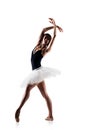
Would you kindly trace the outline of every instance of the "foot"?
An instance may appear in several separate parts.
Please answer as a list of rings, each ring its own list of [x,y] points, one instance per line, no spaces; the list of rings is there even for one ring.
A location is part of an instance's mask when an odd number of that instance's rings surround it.
[[[52,116],[48,116],[45,120],[49,121],[53,121],[53,117]]]
[[[20,122],[19,121],[20,110],[18,108],[15,113],[15,118],[16,122]]]

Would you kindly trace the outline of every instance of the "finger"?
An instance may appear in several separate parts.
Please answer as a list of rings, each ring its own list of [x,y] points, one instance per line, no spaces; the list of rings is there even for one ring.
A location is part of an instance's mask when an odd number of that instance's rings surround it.
[[[64,29],[60,28],[61,32],[63,32],[63,30]]]
[[[60,29],[61,32],[63,32],[63,29]]]
[[[53,23],[53,21],[49,20],[50,23]]]
[[[51,21],[48,22],[53,23]]]
[[[48,18],[51,19],[52,21],[52,18]]]
[[[48,18],[52,21],[54,19],[50,18]]]

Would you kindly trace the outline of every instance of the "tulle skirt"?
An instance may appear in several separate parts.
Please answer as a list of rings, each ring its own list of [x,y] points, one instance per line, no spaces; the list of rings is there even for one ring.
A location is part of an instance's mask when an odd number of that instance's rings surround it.
[[[31,84],[31,85],[40,83],[42,81],[47,78],[57,76],[55,75],[61,74],[59,73],[61,72],[56,69],[47,67],[41,67],[43,66],[40,67],[36,69],[31,71],[31,72],[24,81],[23,80],[22,87],[26,86],[25,87],[29,84]]]

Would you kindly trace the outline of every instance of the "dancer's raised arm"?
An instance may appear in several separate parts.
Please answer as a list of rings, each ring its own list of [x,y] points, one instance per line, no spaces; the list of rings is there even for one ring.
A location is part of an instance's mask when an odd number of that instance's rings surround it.
[[[42,42],[45,32],[50,31],[48,30],[54,29],[54,26],[49,26],[51,27],[47,27],[43,28],[43,29],[40,35],[39,40],[37,44],[38,45],[40,45]],[[63,32],[63,29],[57,25],[55,23],[55,30],[56,28],[61,32]],[[52,22],[53,22],[53,19],[51,18],[48,19],[51,21],[48,21],[54,25]],[[55,34],[54,33],[54,35],[55,35]]]
[[[56,27],[57,27],[55,22],[54,19],[50,18],[49,17],[50,21],[48,21],[54,25],[53,27],[54,27],[53,39],[52,37],[48,50],[47,48],[47,52],[50,51],[51,48],[53,44],[54,40],[56,36]]]

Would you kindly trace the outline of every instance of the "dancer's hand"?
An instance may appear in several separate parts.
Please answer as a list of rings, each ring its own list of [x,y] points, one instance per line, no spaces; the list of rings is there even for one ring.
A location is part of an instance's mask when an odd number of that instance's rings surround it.
[[[63,29],[61,28],[62,27],[56,26],[60,32],[63,32]]]
[[[56,25],[55,22],[56,21],[52,18],[49,18],[49,22],[54,25]]]
[[[49,22],[55,26],[56,26],[59,31],[62,32],[63,32],[63,29],[59,26],[57,26],[54,19],[53,18],[49,18]]]

